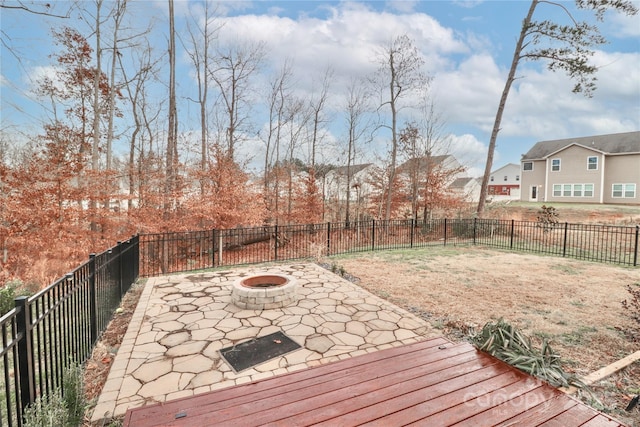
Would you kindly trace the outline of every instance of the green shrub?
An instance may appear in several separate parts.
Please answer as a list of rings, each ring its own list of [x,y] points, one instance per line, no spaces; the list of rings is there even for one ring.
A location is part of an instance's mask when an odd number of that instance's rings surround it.
[[[15,297],[21,296],[30,295],[31,293],[20,280],[12,280],[5,283],[3,287],[0,288],[0,316],[4,315],[15,307]]]
[[[26,409],[24,419],[24,427],[76,427],[81,425],[86,410],[88,405],[84,397],[83,369],[80,365],[73,363],[66,368],[63,377],[63,386],[64,392],[59,388],[48,394],[38,397],[35,402]]]
[[[54,392],[43,396],[39,396],[34,403],[27,408],[24,415],[24,427],[72,427],[69,421],[69,417],[63,400],[59,392]]]

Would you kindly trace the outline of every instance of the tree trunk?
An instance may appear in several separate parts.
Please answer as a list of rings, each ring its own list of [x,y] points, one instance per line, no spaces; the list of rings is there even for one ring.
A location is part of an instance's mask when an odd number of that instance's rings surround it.
[[[164,214],[167,219],[172,206],[175,187],[177,155],[177,115],[176,104],[175,81],[175,45],[174,4],[173,0],[169,0],[169,24],[170,28],[169,41],[169,62],[170,68],[169,101],[168,133],[166,151],[166,165]]]
[[[491,172],[497,137],[499,132],[502,118],[506,103],[512,84],[515,79],[515,75],[519,62],[525,38],[534,12],[539,0],[533,0],[528,13],[522,25],[521,33],[516,46],[507,80],[501,96],[499,106],[496,115],[488,149],[487,159],[481,187],[480,198],[477,209],[477,216],[481,218],[484,211],[488,190],[488,183]]]

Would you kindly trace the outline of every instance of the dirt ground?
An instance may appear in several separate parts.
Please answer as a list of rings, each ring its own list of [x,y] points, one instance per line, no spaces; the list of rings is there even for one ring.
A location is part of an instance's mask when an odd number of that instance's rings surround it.
[[[634,226],[640,223],[640,205],[601,205],[570,203],[546,203],[546,205],[554,207],[558,216],[558,221],[562,223],[603,224],[625,226]],[[486,205],[484,217],[507,220],[536,221],[540,209],[545,203],[541,202],[535,203],[517,202],[497,202]]]
[[[640,341],[634,342],[632,332],[635,326],[620,302],[631,297],[625,286],[640,286],[640,269],[636,269],[558,258],[500,252],[479,248],[434,248],[425,250],[395,251],[336,257],[331,260],[357,279],[360,286],[405,308],[428,320],[445,335],[456,340],[464,339],[472,330],[481,328],[485,323],[501,317],[523,330],[537,342],[544,338],[550,340],[552,347],[566,362],[566,370],[585,375],[610,364],[640,349]],[[629,413],[623,410],[634,395],[640,393],[640,363],[637,362],[623,372],[594,386],[594,397],[582,392],[582,398],[591,405],[631,425],[640,425],[640,410]]]

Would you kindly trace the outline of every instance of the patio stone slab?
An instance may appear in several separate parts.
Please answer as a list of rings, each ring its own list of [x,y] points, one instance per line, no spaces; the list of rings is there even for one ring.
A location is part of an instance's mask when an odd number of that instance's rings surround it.
[[[113,365],[122,369],[112,369],[94,410],[92,421],[96,422],[125,414],[127,409],[241,384],[391,347],[410,343],[438,335],[424,320],[377,297],[348,281],[314,264],[275,264],[202,273],[157,277],[148,280]],[[231,290],[233,282],[241,277],[268,273],[284,274],[296,277],[298,300],[286,307],[263,310],[244,309],[231,304]],[[219,350],[247,339],[264,336],[279,331],[283,332],[303,347],[236,374],[220,356]]]

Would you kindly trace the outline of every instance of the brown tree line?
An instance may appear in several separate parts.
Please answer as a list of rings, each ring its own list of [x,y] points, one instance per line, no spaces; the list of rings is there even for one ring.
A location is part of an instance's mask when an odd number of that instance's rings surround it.
[[[439,209],[459,209],[460,199],[448,191],[448,185],[461,170],[442,168],[430,160],[447,152],[447,132],[427,96],[431,79],[422,72],[424,58],[409,37],[400,34],[374,52],[379,68],[368,80],[352,79],[337,110],[327,107],[334,80],[331,68],[324,68],[309,96],[301,96],[289,61],[278,70],[263,70],[269,47],[259,42],[219,42],[218,31],[224,24],[207,1],[204,9],[187,17],[186,32],[176,31],[173,13],[173,0],[169,0],[169,26],[162,29],[167,45],[154,47],[148,35],[154,28],[127,28],[130,1],[96,1],[83,3],[79,12],[86,27],[82,30],[57,22],[52,33],[52,73],[41,79],[34,91],[48,117],[38,134],[30,136],[25,144],[13,144],[14,134],[0,132],[0,283],[12,277],[44,285],[88,257],[133,234],[285,223],[301,223],[368,218],[427,217]],[[596,27],[569,26],[558,29],[551,21],[532,22],[529,17],[524,21],[522,41],[529,37],[536,50],[526,50],[527,42],[518,44],[492,138],[494,144],[500,117],[518,60],[552,56],[551,66],[581,76],[579,89],[591,93],[592,81],[583,80],[594,72],[585,62],[589,46],[601,43]],[[336,166],[346,166],[345,199],[332,201],[325,198],[325,174],[332,168],[320,160],[320,148],[329,143],[323,138],[334,113],[343,118],[343,142],[333,148]],[[354,183],[351,168],[358,164],[368,144],[381,128],[390,132],[388,149],[369,176],[366,204],[360,202],[361,183]],[[183,51],[191,59],[198,94],[184,94],[176,80],[176,55]],[[560,33],[543,32],[553,39],[569,33],[578,58],[539,48],[542,31],[549,28]],[[263,143],[262,172],[249,172],[248,159],[239,156],[240,148],[249,143]],[[606,7],[636,13],[627,1],[577,0],[577,7],[594,10],[600,17]],[[189,103],[197,105],[200,129],[181,127],[180,117]],[[427,106],[418,117],[405,113],[417,100]],[[256,103],[264,106],[265,126],[256,123]],[[407,172],[398,174],[398,163],[415,159]],[[258,87],[256,78],[270,72],[268,83]],[[114,146],[126,147],[125,155],[114,155]],[[357,207],[351,206],[353,191],[358,193]],[[22,8],[14,13],[42,13]],[[487,171],[493,161],[490,148]]]

